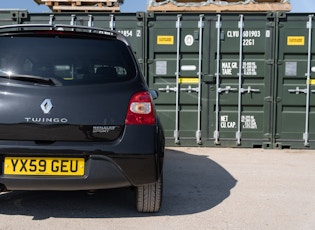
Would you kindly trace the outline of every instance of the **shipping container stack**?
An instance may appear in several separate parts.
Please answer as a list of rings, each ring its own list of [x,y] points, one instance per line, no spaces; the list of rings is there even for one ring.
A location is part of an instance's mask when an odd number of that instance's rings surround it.
[[[223,1],[217,0],[149,0],[147,11],[162,12],[174,12],[178,11],[201,12],[255,12],[280,11],[290,11],[291,9],[290,0],[227,0]]]
[[[123,3],[124,0],[33,0],[38,4],[44,4],[50,8],[52,12],[120,12],[120,8],[119,4]]]

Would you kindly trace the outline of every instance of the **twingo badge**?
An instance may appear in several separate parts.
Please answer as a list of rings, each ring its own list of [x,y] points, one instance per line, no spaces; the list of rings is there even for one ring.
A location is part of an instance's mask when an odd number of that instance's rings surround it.
[[[160,45],[174,45],[174,36],[168,36],[162,35],[164,36],[157,36],[157,44]]]

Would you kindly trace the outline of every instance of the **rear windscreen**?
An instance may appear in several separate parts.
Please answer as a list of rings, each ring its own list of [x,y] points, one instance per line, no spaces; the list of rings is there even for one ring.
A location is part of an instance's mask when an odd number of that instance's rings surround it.
[[[90,84],[124,81],[130,80],[136,76],[136,70],[134,61],[131,53],[124,43],[118,40],[103,40],[81,39],[50,37],[0,37],[0,74],[9,73],[12,75],[29,75],[47,78],[52,78],[59,81],[63,85]]]

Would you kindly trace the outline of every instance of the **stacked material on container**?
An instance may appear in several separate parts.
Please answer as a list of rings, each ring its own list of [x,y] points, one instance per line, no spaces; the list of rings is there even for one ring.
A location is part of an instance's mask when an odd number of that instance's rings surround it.
[[[38,4],[44,4],[50,8],[53,12],[73,12],[77,11],[82,12],[119,12],[120,10],[119,4],[124,2],[123,1],[125,0],[33,0]]]
[[[147,8],[148,11],[160,11],[165,12],[170,11],[179,11],[202,12],[225,12],[223,11],[238,12],[244,11],[247,12],[253,12],[264,11],[262,12],[271,11],[290,11],[291,7],[290,0],[229,0],[149,0]]]

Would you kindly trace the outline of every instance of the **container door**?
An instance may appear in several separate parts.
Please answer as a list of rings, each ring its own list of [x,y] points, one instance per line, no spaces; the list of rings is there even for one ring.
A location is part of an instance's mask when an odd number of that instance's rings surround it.
[[[315,59],[314,61],[315,50],[314,41],[315,43],[314,20],[313,15],[301,14],[289,14],[280,16],[278,45],[279,59],[277,70],[278,77],[275,82],[275,87],[277,98],[276,114],[275,147],[280,148],[315,148]]]
[[[29,14],[29,17],[23,20],[23,24],[61,24],[82,26],[86,26],[90,27],[92,26],[105,29],[116,30],[126,36],[130,43],[135,54],[142,69],[143,73],[145,73],[144,64],[144,57],[145,53],[144,48],[144,27],[145,29],[144,18],[145,16],[143,12],[139,12],[137,13],[50,13],[39,13]]]
[[[213,82],[209,82],[210,86],[209,121],[209,139],[214,145],[232,147],[234,146],[267,148],[271,147],[272,115],[272,92],[273,66],[274,55],[273,57],[274,44],[273,40],[274,34],[274,16],[271,14],[223,14],[217,16],[217,20],[212,22],[212,28],[211,32],[217,36],[211,40],[211,55],[209,59],[210,71],[210,75],[213,76]]]
[[[202,125],[206,126],[202,121],[202,114],[203,109],[202,100],[202,77],[203,73],[202,66],[206,64],[206,45],[203,43],[206,32],[209,37],[209,31],[205,32],[204,23],[204,15],[196,13],[192,14],[160,13],[150,13],[148,17],[148,63],[149,83],[150,87],[156,89],[159,93],[159,97],[155,102],[158,113],[164,127],[166,137],[168,145],[178,144],[185,145],[191,145],[202,144]]]

